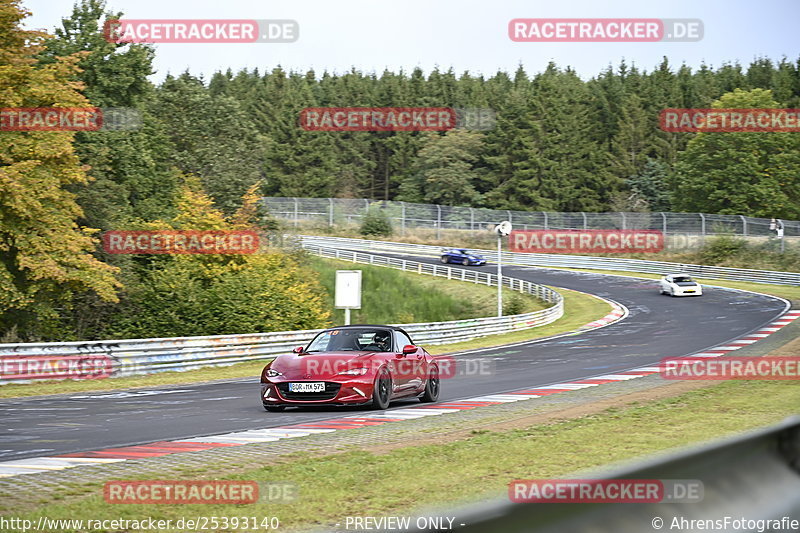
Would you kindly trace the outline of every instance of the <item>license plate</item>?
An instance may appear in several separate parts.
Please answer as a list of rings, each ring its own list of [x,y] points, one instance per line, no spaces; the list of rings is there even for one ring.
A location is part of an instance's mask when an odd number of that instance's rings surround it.
[[[300,383],[289,383],[289,391],[292,392],[308,393],[323,392],[325,391],[325,382],[304,382]]]
[[[696,291],[692,290],[687,290],[683,292],[687,293],[693,293]]]

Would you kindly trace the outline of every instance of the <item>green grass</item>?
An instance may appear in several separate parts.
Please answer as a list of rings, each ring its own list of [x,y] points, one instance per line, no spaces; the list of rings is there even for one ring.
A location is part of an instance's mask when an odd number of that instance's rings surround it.
[[[800,388],[793,382],[738,381],[724,383],[651,403],[607,410],[595,415],[503,432],[475,431],[470,437],[449,443],[410,446],[379,454],[366,451],[355,451],[325,456],[304,453],[288,456],[278,464],[245,466],[241,471],[220,477],[212,470],[195,470],[188,479],[233,479],[296,483],[300,488],[298,502],[286,504],[256,504],[245,506],[207,505],[196,509],[191,506],[110,505],[103,502],[101,485],[86,486],[86,498],[65,503],[49,503],[30,511],[16,514],[35,521],[41,514],[53,518],[135,518],[145,516],[176,519],[188,514],[206,516],[278,516],[283,529],[321,525],[330,527],[347,516],[378,516],[411,514],[424,501],[425,505],[442,506],[503,496],[510,481],[519,478],[565,478],[578,471],[601,468],[613,463],[737,433],[776,422],[798,411]],[[419,490],[397,490],[398,487],[417,487],[423,478],[425,498],[420,500]]]
[[[362,270],[362,309],[351,311],[351,323],[372,323],[377,324],[435,322],[493,316],[497,311],[497,289],[483,285],[406,272],[383,267],[357,264],[349,262],[310,257],[310,264],[320,275],[320,281],[328,294],[327,305],[333,310],[333,297],[336,270]],[[515,314],[535,311],[546,308],[547,304],[531,296],[504,288],[504,313]],[[344,310],[335,310],[333,323],[338,324],[343,322]]]

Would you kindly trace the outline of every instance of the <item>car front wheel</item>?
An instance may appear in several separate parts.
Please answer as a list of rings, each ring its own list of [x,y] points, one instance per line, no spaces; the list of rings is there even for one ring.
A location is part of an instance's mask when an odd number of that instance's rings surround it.
[[[440,391],[440,385],[438,368],[434,366],[430,370],[424,392],[418,399],[422,402],[435,402],[438,400]]]
[[[386,368],[382,368],[378,373],[374,383],[372,399],[372,408],[379,410],[384,410],[389,406],[391,394],[392,384],[391,376]]]
[[[467,259],[463,259],[462,261],[462,265],[464,266],[468,266],[469,264],[469,260]]]
[[[441,262],[445,264],[448,263],[448,258],[443,256],[440,260],[441,260]]]

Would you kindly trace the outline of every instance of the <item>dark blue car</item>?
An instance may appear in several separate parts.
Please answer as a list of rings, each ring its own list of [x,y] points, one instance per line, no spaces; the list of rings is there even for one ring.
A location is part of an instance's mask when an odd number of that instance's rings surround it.
[[[457,263],[466,266],[471,266],[469,265],[478,266],[485,265],[486,261],[483,256],[465,249],[448,249],[443,251],[441,258],[441,263]]]

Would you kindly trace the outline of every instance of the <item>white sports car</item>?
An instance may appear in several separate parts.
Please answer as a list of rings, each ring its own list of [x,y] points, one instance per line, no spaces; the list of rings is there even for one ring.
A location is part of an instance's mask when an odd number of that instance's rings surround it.
[[[670,274],[663,277],[660,281],[660,293],[672,296],[698,296],[702,295],[702,288],[700,284],[696,282],[687,274]]]

